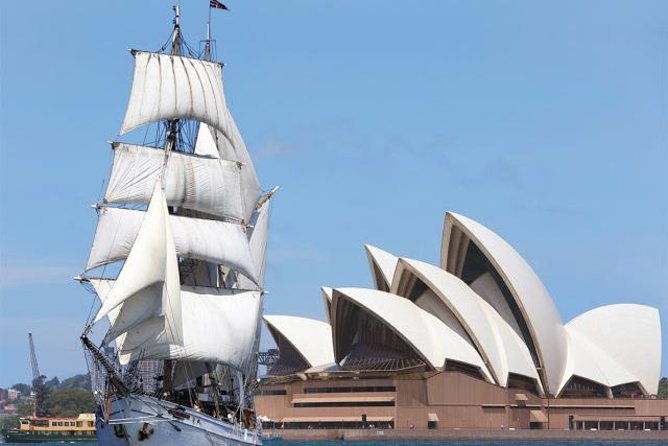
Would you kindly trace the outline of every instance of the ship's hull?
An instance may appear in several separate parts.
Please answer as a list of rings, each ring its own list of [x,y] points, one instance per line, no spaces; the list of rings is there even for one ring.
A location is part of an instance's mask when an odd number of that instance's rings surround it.
[[[215,445],[230,446],[261,445],[261,436],[256,430],[246,429],[239,425],[216,419],[198,411],[146,396],[132,395],[112,400],[109,405],[109,419],[98,417],[96,426],[99,446],[169,446],[186,445],[191,446],[204,445],[211,446]]]

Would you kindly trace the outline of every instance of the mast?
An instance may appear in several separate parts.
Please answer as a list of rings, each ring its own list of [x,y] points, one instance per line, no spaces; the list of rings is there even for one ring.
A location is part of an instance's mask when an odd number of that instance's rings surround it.
[[[165,152],[162,172],[165,173],[168,158],[171,151],[175,149],[179,131],[179,119],[167,121],[167,134],[164,148]],[[179,56],[181,44],[180,15],[180,6],[178,3],[172,7],[175,15],[173,23],[174,25],[172,41],[172,55]],[[170,358],[163,361],[163,394],[167,399],[171,396],[173,385],[172,377],[174,364]]]
[[[177,4],[172,7],[175,14],[175,17],[173,23],[174,25],[172,41],[172,48],[171,55],[180,56],[181,39],[180,20],[180,5]],[[167,126],[168,128],[165,146],[165,162],[170,151],[176,148],[176,143],[179,130],[179,119],[168,121]]]
[[[208,9],[208,17],[206,33],[205,50],[205,60],[210,61],[211,61],[211,8],[210,6]]]

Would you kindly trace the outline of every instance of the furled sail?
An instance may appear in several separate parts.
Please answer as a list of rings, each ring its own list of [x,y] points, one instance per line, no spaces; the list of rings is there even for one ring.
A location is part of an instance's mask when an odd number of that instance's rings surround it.
[[[240,291],[182,285],[180,289],[180,300],[182,316],[183,345],[177,345],[145,340],[147,336],[142,330],[150,328],[154,321],[140,325],[126,333],[119,344],[117,337],[117,346],[125,360],[132,358],[153,359],[175,359],[200,362],[222,363],[245,373],[252,367],[256,357],[255,353],[262,306],[262,296],[260,291]],[[90,279],[102,301],[107,301],[108,289],[113,289],[114,280],[106,279]]]
[[[238,221],[248,221],[251,214],[246,212],[241,188],[241,170],[247,168],[234,161],[206,158],[172,151],[167,158],[165,173],[163,177],[166,198],[168,206],[176,206]],[[103,200],[108,203],[119,203],[142,204],[148,203],[154,185],[162,171],[165,160],[165,150],[121,143],[114,143],[114,160],[108,187]]]
[[[150,330],[141,331],[142,342],[151,339],[159,340],[161,344],[171,344],[180,345],[183,341],[179,275],[177,257],[169,222],[167,207],[160,180],[155,185],[151,201],[141,220],[135,241],[115,282],[104,299],[101,307],[94,319],[96,323],[114,309],[121,306],[120,310],[113,323],[107,338],[111,340],[131,330],[135,341],[139,338],[135,327],[145,326],[150,320]],[[124,348],[127,344],[129,335],[124,341]]]
[[[221,64],[207,61],[178,56],[140,51],[132,51],[135,58],[135,67],[130,97],[125,117],[120,132],[124,134],[138,127],[157,121],[181,119],[191,119],[206,123],[219,130],[226,133],[229,125],[226,121],[228,115],[223,88]]]
[[[182,257],[202,260],[229,266],[245,275],[254,282],[258,280],[258,273],[251,252],[246,232],[241,225],[219,221],[170,215],[168,219],[170,224],[177,254]],[[89,270],[113,262],[125,259],[129,254],[141,227],[145,212],[141,211],[107,207],[99,207],[98,222],[86,269]]]

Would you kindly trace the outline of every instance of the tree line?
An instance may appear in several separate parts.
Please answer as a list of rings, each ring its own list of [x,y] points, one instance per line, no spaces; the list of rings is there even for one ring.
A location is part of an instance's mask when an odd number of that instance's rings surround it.
[[[664,377],[660,379],[659,386],[659,387],[657,395],[659,398],[668,398],[668,378]]]
[[[20,391],[22,395],[34,394],[36,405],[36,415],[42,417],[77,417],[80,413],[95,412],[96,406],[95,400],[92,394],[89,374],[79,374],[61,381],[56,377],[49,379],[43,375],[33,381],[31,386],[23,383],[15,384],[12,388]],[[32,416],[35,406],[27,401],[18,405],[19,416]]]

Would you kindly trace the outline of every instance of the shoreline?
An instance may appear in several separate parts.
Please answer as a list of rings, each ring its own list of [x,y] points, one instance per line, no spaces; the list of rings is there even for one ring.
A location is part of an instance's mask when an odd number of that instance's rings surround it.
[[[420,430],[396,429],[387,430],[373,429],[272,429],[265,430],[263,436],[265,440],[312,441],[329,441],[333,440],[373,442],[378,441],[612,441],[647,442],[668,442],[668,430],[660,431],[600,431],[566,430],[484,430],[458,429]]]

